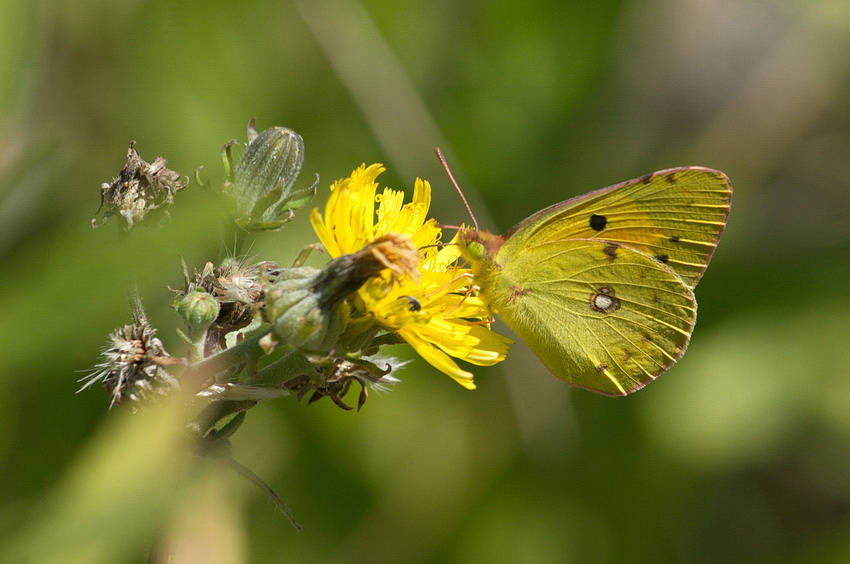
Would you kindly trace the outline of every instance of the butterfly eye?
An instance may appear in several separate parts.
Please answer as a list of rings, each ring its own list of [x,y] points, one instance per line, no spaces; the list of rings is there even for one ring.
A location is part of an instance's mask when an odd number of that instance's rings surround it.
[[[473,260],[478,261],[484,260],[487,256],[486,248],[481,242],[477,241],[472,241],[467,244],[466,249],[469,258]]]

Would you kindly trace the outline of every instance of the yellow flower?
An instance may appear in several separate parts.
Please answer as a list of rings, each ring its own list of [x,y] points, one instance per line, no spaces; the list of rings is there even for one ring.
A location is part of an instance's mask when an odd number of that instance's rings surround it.
[[[451,357],[458,358],[477,365],[492,365],[504,359],[511,341],[489,329],[490,313],[483,301],[471,289],[471,270],[457,266],[460,255],[457,245],[441,245],[441,227],[434,219],[426,219],[431,200],[430,183],[416,179],[412,203],[403,204],[404,192],[386,188],[379,194],[376,179],[385,169],[381,164],[363,165],[353,171],[350,177],[333,183],[323,217],[317,208],[311,213],[311,222],[321,242],[332,257],[355,252],[386,234],[399,235],[409,240],[419,251],[419,275],[398,274],[398,270],[387,269],[381,276],[371,278],[357,291],[366,311],[378,325],[399,335],[425,360],[469,389],[474,389],[473,375],[459,367]]]

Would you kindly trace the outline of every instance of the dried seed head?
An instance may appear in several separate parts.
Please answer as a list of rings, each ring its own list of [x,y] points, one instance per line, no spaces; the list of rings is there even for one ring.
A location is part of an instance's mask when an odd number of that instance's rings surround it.
[[[371,362],[361,359],[356,363],[346,359],[337,358],[323,369],[318,367],[320,374],[313,377],[305,375],[294,378],[285,384],[285,388],[294,392],[299,400],[309,394],[308,405],[324,397],[328,397],[339,407],[345,410],[353,409],[342,400],[354,383],[360,384],[360,391],[358,396],[357,411],[361,409],[368,397],[368,390],[372,388],[380,392],[387,391],[391,385],[396,384],[399,380],[389,375],[393,365],[397,368],[404,364],[390,358],[374,360],[387,361],[387,368],[383,370]]]
[[[208,330],[207,352],[212,353],[216,347],[223,348],[225,344],[225,336],[229,333],[245,327],[252,321],[255,309],[263,303],[264,280],[274,279],[277,266],[270,262],[262,262],[254,264],[248,264],[234,257],[228,257],[217,267],[209,261],[200,272],[196,270],[192,276],[188,275],[188,269],[184,264],[184,274],[186,281],[186,289],[178,292],[178,299],[199,289],[204,290],[219,303],[219,314]]]
[[[86,389],[98,381],[103,384],[110,398],[110,406],[128,400],[136,404],[154,400],[158,397],[167,395],[179,387],[176,379],[168,373],[164,366],[178,363],[165,350],[160,340],[155,336],[156,330],[142,318],[131,324],[117,329],[110,334],[108,343],[101,353],[102,361],[96,365],[94,372],[80,381],[85,382],[81,389]]]
[[[97,218],[92,220],[92,226],[97,227],[103,224],[109,217],[114,216],[121,218],[125,230],[129,231],[153,212],[159,212],[167,216],[167,207],[173,202],[174,194],[188,185],[188,179],[165,167],[167,160],[158,156],[151,165],[142,159],[134,147],[135,142],[131,142],[127,154],[127,162],[117,177],[110,183],[101,184],[101,208],[107,207],[98,224]]]

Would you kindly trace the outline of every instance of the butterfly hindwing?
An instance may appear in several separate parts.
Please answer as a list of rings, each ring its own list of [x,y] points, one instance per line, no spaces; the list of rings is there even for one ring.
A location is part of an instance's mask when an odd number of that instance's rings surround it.
[[[495,261],[481,270],[482,288],[493,309],[532,349],[554,374],[574,385],[609,395],[623,395],[640,388],[666,369],[684,353],[695,321],[696,307],[692,292],[671,269],[644,253],[613,242],[579,239],[541,241],[519,247],[516,240],[509,239],[497,254]]]

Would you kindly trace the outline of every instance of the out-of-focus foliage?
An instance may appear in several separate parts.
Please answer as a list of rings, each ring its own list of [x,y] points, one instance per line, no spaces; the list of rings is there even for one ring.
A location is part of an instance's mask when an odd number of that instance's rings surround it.
[[[144,562],[154,537],[185,561],[528,561],[841,561],[850,555],[850,301],[846,281],[850,272],[850,176],[850,4],[843,0],[735,2],[729,0],[420,2],[324,0],[224,2],[8,0],[0,5],[0,444],[0,555],[38,562]],[[100,389],[74,395],[81,370],[93,365],[109,331],[130,321],[125,295],[136,282],[160,338],[178,348],[170,286],[179,285],[181,256],[193,268],[233,250],[232,231],[223,230],[221,206],[195,184],[176,196],[169,225],[120,237],[110,224],[91,230],[101,186],[120,170],[130,140],[147,161],[162,154],[174,170],[222,182],[218,150],[256,115],[259,127],[290,126],[305,140],[304,175],[321,174],[317,204],[322,206],[328,185],[361,163],[384,162],[395,176],[384,180],[399,189],[424,176],[435,186],[434,216],[446,224],[468,219],[430,150],[440,144],[485,226],[501,231],[547,204],[661,168],[698,164],[726,171],[735,189],[729,226],[697,294],[701,313],[689,352],[678,365],[639,393],[620,400],[569,389],[520,346],[500,368],[475,368],[478,391],[465,391],[420,360],[412,362],[391,394],[372,397],[360,414],[280,398],[252,410],[234,442],[235,456],[279,489],[306,530],[297,534],[261,493],[212,460],[185,460],[169,407],[137,417],[108,408]],[[286,262],[314,239],[303,212],[282,230],[234,251]]]

